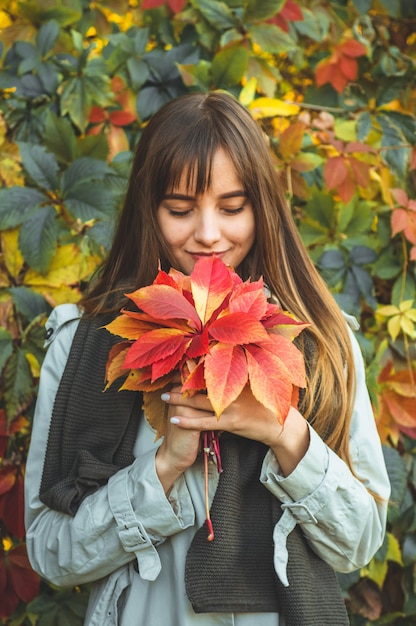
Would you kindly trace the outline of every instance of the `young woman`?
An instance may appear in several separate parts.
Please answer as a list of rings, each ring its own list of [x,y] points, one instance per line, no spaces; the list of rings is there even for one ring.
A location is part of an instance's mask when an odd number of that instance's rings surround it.
[[[361,354],[351,329],[356,321],[341,313],[307,255],[285,202],[263,132],[245,109],[229,94],[213,93],[187,95],[164,106],[148,123],[137,148],[126,198],[110,254],[81,304],[57,306],[47,323],[48,351],[43,365],[26,476],[26,516],[28,552],[34,569],[59,587],[93,582],[85,624],[135,626],[210,626],[216,624],[240,626],[331,626],[349,623],[334,571],[348,572],[366,565],[384,540],[389,484],[366,386]],[[114,339],[102,326],[128,304],[125,294],[153,282],[159,267],[190,273],[198,259],[214,254],[236,269],[243,279],[263,277],[273,299],[299,319],[312,323],[300,336],[307,367],[307,389],[298,407],[291,407],[283,427],[273,414],[256,401],[248,387],[217,421],[206,394],[185,398],[176,384],[163,398],[169,408],[165,435],[159,442],[142,412],[141,393],[102,391],[107,355]],[[199,441],[203,430],[220,430],[224,470],[220,475],[213,466],[209,475],[215,541],[206,541],[203,472]]]

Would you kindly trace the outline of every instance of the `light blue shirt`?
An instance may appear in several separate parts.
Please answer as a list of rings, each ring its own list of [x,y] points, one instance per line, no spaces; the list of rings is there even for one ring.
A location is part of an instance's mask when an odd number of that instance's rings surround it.
[[[194,614],[186,595],[184,580],[185,555],[195,532],[205,520],[203,464],[198,461],[178,479],[167,499],[156,473],[154,459],[159,444],[146,420],[141,420],[134,452],[136,459],[133,464],[117,472],[108,483],[83,501],[75,517],[50,509],[39,500],[39,492],[53,403],[80,315],[76,305],[61,305],[53,311],[46,327],[54,329],[42,368],[25,479],[25,512],[27,549],[32,567],[56,586],[70,586],[93,582],[85,626],[243,626],[284,626],[284,619],[275,613],[243,614],[222,613]],[[296,524],[300,525],[313,550],[337,571],[346,572],[361,568],[369,562],[383,540],[390,487],[365,381],[364,367],[358,344],[351,331],[357,374],[357,386],[350,435],[350,451],[356,478],[344,462],[328,447],[310,426],[310,448],[293,472],[284,478],[272,452],[268,451],[263,464],[261,481],[283,504],[284,513],[274,529],[274,562],[277,575],[286,585],[286,538]],[[209,490],[212,498],[218,479],[216,468],[211,466]],[[377,502],[368,490],[382,497]]]

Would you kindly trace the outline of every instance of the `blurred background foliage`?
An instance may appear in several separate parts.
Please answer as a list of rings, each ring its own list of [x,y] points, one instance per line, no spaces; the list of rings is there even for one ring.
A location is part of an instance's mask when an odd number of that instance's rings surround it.
[[[416,346],[416,119],[415,114],[416,2],[402,0],[111,0],[0,0],[1,58],[0,91],[0,621],[11,626],[81,626],[89,589],[56,590],[31,571],[25,551],[23,516],[23,480],[39,371],[43,356],[44,323],[53,306],[78,300],[87,280],[108,250],[115,218],[125,191],[133,149],[150,117],[164,103],[188,91],[226,90],[237,96],[268,133],[278,169],[305,245],[341,307],[361,321],[358,336],[366,362],[369,387],[392,485],[386,541],[366,569],[340,577],[352,625],[385,624],[416,624]]]

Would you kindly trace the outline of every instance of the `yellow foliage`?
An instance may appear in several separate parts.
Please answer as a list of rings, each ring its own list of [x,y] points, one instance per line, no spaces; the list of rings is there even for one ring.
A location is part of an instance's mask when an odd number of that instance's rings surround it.
[[[403,565],[402,557],[399,543],[395,536],[390,533],[386,533],[388,543],[388,547],[386,557],[384,561],[373,558],[367,567],[361,570],[361,574],[373,580],[380,588],[382,587],[386,577],[388,568],[388,561],[392,561],[397,563]]]
[[[1,245],[3,256],[5,266],[9,275],[16,279],[23,266],[24,262],[23,256],[22,256],[18,246],[19,228],[3,231],[0,234]]]
[[[248,108],[255,119],[280,116],[285,117],[295,115],[300,112],[300,107],[298,105],[289,103],[279,99],[266,97],[262,97],[253,101]]]
[[[8,141],[6,136],[7,130],[7,126],[2,114],[0,112],[0,181],[7,187],[15,185],[24,185],[24,179],[21,172],[20,157],[17,145]]]
[[[239,100],[244,106],[248,106],[251,104],[255,97],[257,86],[257,77],[251,77],[246,83],[242,89],[239,96]]]
[[[34,378],[38,378],[40,374],[40,364],[36,357],[31,353],[26,353],[25,355],[28,362],[29,363],[32,375]]]
[[[67,302],[77,302],[80,296],[79,283],[83,280],[88,279],[101,260],[97,255],[87,254],[82,254],[81,250],[74,244],[68,244],[58,248],[47,273],[43,275],[31,269],[29,269],[24,278],[24,284],[44,296],[47,301],[53,306]]]
[[[388,305],[380,307],[377,312],[381,316],[390,318],[387,324],[388,332],[394,342],[401,331],[411,338],[416,338],[415,328],[416,316],[416,308],[411,308],[414,300],[407,300],[401,302],[398,306],[392,305]]]

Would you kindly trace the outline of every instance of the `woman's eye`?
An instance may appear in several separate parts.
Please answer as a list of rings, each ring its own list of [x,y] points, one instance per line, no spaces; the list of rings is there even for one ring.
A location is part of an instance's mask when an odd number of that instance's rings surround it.
[[[177,210],[169,208],[168,210],[170,215],[174,217],[185,217],[189,215],[191,211],[191,209],[179,210]]]
[[[223,211],[228,215],[235,215],[241,213],[244,209],[243,205],[239,207],[235,208],[224,208]]]

